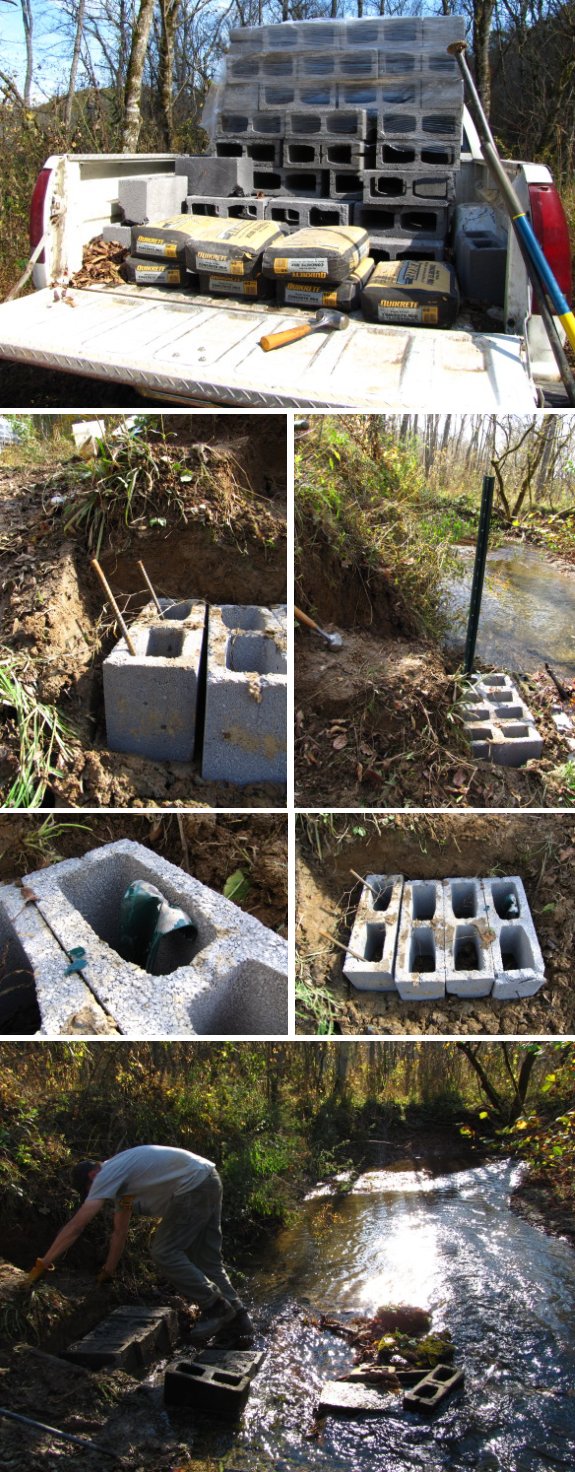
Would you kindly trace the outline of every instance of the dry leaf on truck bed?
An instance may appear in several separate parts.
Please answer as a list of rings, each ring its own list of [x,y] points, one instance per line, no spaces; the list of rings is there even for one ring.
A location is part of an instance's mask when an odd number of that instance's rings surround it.
[[[83,265],[70,279],[69,285],[78,287],[90,285],[95,282],[123,284],[119,269],[128,252],[122,247],[113,242],[107,242],[100,237],[87,243],[83,251]]]

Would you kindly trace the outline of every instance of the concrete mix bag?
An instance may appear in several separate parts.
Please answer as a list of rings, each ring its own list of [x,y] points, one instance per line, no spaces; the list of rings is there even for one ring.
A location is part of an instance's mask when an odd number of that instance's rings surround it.
[[[459,296],[456,277],[452,267],[444,262],[403,260],[378,264],[362,292],[361,303],[363,314],[366,320],[382,324],[445,327],[453,326],[459,306]]]
[[[283,281],[278,279],[276,287],[277,301],[279,305],[293,305],[305,308],[332,308],[348,312],[359,306],[362,290],[367,283],[374,269],[374,261],[369,257],[365,257],[343,282],[331,285],[291,280]]]
[[[340,227],[324,227],[318,228],[306,227],[268,245],[263,256],[263,274],[275,280],[300,280],[338,284],[344,281],[368,254],[369,236],[365,229],[356,226]]]
[[[266,245],[283,235],[280,225],[270,222],[235,220],[210,217],[179,215],[161,222],[132,227],[132,256],[181,262],[191,272],[250,277],[256,274]]]

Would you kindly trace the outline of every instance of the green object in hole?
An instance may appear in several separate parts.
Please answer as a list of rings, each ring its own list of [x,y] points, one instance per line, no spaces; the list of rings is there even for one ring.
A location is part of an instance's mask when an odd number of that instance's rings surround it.
[[[192,940],[197,934],[197,926],[181,908],[170,905],[157,887],[147,881],[137,880],[128,887],[121,901],[119,951],[123,958],[154,974],[162,941],[178,932]]]

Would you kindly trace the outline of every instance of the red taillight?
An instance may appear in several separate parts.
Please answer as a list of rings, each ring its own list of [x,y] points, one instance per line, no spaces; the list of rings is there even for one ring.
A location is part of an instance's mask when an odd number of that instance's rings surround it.
[[[30,244],[33,251],[42,236],[45,228],[44,223],[45,201],[52,170],[46,167],[39,174],[35,184],[31,201],[29,216],[29,230]],[[39,255],[39,261],[43,263],[45,259],[44,251]]]
[[[572,284],[571,257],[569,234],[566,216],[558,191],[553,183],[529,184],[530,209],[533,229],[558,285],[571,306]],[[532,309],[536,315],[540,311],[535,294]]]

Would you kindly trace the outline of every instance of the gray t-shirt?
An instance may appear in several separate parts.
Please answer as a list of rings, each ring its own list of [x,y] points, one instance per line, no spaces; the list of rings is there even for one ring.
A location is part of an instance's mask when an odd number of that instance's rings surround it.
[[[215,1168],[212,1162],[200,1156],[181,1149],[160,1146],[146,1145],[126,1150],[104,1162],[90,1188],[87,1200],[112,1200],[119,1205],[126,1197],[142,1215],[163,1216],[173,1198],[183,1195],[201,1184]]]

